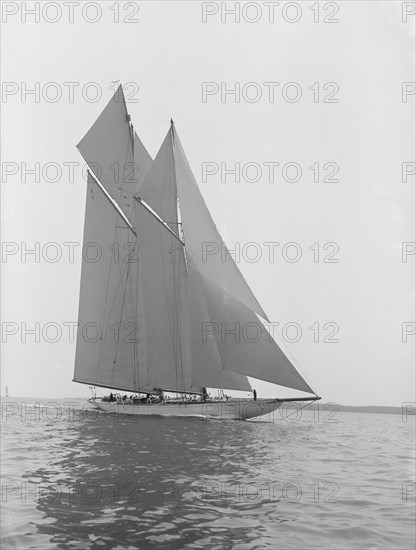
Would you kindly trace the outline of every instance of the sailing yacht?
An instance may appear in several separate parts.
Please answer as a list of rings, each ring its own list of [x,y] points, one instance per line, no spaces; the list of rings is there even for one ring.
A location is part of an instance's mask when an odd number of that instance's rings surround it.
[[[248,419],[271,413],[287,401],[312,401],[320,399],[267,331],[262,320],[268,321],[267,317],[224,244],[208,210],[184,152],[173,121],[155,159],[151,158],[133,127],[121,86],[77,147],[89,167],[88,171],[78,325],[74,378],[74,382],[136,394],[130,399],[93,397],[89,402],[104,412],[137,415],[189,415],[220,419]],[[304,392],[301,398],[245,399],[209,400],[206,388],[225,390],[252,391],[248,376]],[[222,253],[205,256],[207,242]],[[248,328],[257,330],[255,339]]]

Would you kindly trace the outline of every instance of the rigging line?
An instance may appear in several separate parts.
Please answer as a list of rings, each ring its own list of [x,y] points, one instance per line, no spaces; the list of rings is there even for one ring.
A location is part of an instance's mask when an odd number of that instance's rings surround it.
[[[140,328],[137,322],[138,320],[137,309],[138,293],[139,267],[139,263],[140,259],[138,254],[137,260],[136,271],[137,278],[135,285],[131,285],[131,298],[130,302],[132,311],[132,317],[134,321],[135,328],[137,325],[137,336],[135,331],[135,337],[137,341],[133,347],[133,359],[135,387],[140,387],[139,357],[139,352],[138,348],[139,342],[139,336]],[[135,244],[138,249],[137,238]]]
[[[136,123],[136,126],[146,125],[155,124],[164,123],[169,122],[169,119],[165,119],[167,120],[154,121],[138,123]]]
[[[128,144],[125,153],[124,165],[122,169],[122,178],[119,196],[119,201],[121,205],[125,181],[125,174],[128,156],[129,154],[129,149],[131,149],[131,151],[133,162],[133,169],[134,167],[134,148],[132,144],[132,132],[129,123],[127,122],[128,126],[129,136]],[[127,112],[127,108],[125,103],[127,121],[129,116]],[[118,177],[121,176],[119,172]],[[133,191],[132,195],[135,192]],[[124,95],[123,93],[123,97],[124,99]]]
[[[179,270],[178,277],[179,281],[178,290],[178,300],[179,304],[176,312],[177,316],[177,326],[179,346],[179,352],[180,368],[181,376],[183,384],[183,387],[185,387],[185,371],[183,361],[182,339],[181,336],[183,329],[181,321],[182,321],[182,316],[180,315],[180,311],[182,314],[182,295],[180,291],[182,287],[182,276],[181,278],[182,273],[180,268],[181,258],[178,258],[179,262]]]
[[[180,259],[177,263],[176,253],[173,258],[173,273],[174,277],[173,298],[173,310],[174,322],[173,327],[174,333],[173,337],[175,342],[175,366],[177,386],[185,389],[185,376],[183,363],[183,359],[181,335],[181,318],[180,313],[182,305],[180,300],[181,294]],[[171,145],[171,149],[173,164],[172,171],[170,164],[165,163],[165,182],[166,178],[166,169],[168,172],[169,183],[173,177],[174,188],[176,200],[174,206],[174,212],[171,212],[170,218],[175,220],[175,222],[169,222],[177,225],[178,236],[181,243],[183,244],[179,234],[180,229],[178,223],[178,197],[176,175],[176,170],[174,146],[173,123],[171,119],[170,135]]]
[[[176,254],[172,257],[173,271],[173,337],[175,344],[175,374],[177,387],[185,387],[181,386],[183,375],[181,371],[181,364],[179,364],[180,356],[180,339],[178,327],[179,323],[178,304],[177,306],[178,298],[178,287],[177,283],[178,277],[176,261]]]
[[[172,276],[173,284],[173,288],[171,287],[169,288],[167,277],[166,269],[164,259],[164,250],[162,238],[162,235],[159,231],[159,236],[161,247],[160,246],[161,254],[162,264],[165,286],[165,295],[167,299],[168,320],[172,343],[174,357],[175,367],[175,374],[177,379],[177,348],[175,338],[175,321],[174,317],[175,313],[175,306],[174,302],[175,298],[175,267],[173,257],[171,259]],[[167,249],[170,252],[171,256],[173,251],[172,246],[173,243],[169,243]],[[171,299],[169,299],[169,295],[171,295]]]
[[[111,314],[112,313],[117,296],[119,290],[122,282],[124,278],[126,269],[128,269],[129,262],[128,261],[122,271],[119,271],[119,280],[116,288],[114,294],[110,309],[108,313],[109,317],[108,318],[108,322],[109,322]],[[108,284],[107,282],[106,299],[104,313],[104,317],[107,312],[108,294]],[[108,283],[110,277],[111,269],[113,264],[111,263],[109,268],[108,279]],[[103,320],[103,329],[104,327],[104,318]],[[106,333],[108,327],[106,327],[105,332]],[[119,264],[122,262],[115,262]],[[115,233],[117,232],[115,229]],[[118,240],[117,243],[118,245]]]
[[[177,203],[178,219],[180,219],[179,226],[179,230],[181,239],[183,246],[183,252],[186,270],[187,276],[189,272],[188,266],[187,253],[187,252],[185,244],[185,240],[183,227],[181,214],[179,196],[177,196]]]
[[[165,261],[165,250],[169,251],[169,244],[166,246],[164,246],[163,239],[163,235],[160,230],[160,225],[158,234],[160,247],[159,246],[163,277],[166,301],[167,315],[168,324],[172,342],[172,346],[174,355],[175,363],[176,365],[175,344],[172,329],[171,314],[171,310],[169,297],[171,289],[169,287],[168,289],[166,268]]]
[[[178,287],[179,291],[178,301],[179,303],[177,312],[178,318],[178,326],[179,350],[181,371],[184,387],[185,385],[185,372],[186,364],[184,367],[184,356],[183,358],[184,351],[182,348],[182,332],[184,331],[184,327],[182,323],[185,313],[183,309],[184,306],[182,300],[183,296],[181,292],[182,286],[184,283],[182,276],[182,262],[184,260],[180,250],[178,260],[179,266],[179,270],[178,275],[179,283]]]
[[[163,159],[163,168],[164,166],[162,181],[161,191],[160,195],[161,203],[161,211],[163,210],[162,206],[164,202],[165,195],[166,189],[166,181],[167,179],[166,174],[169,169],[169,164],[166,160],[169,153],[169,149],[167,148],[164,152],[165,156]],[[169,179],[168,177],[168,185],[169,183],[170,177]],[[171,175],[169,171],[168,176]],[[168,186],[168,190],[169,192],[169,188]]]
[[[171,298],[168,302],[169,319],[169,325],[172,341],[172,343],[175,365],[176,386],[185,388],[185,377],[183,365],[181,338],[180,315],[178,309],[180,290],[178,287],[178,279],[179,282],[177,269],[181,267],[176,264],[176,250],[173,249],[169,252],[173,252],[172,261],[172,270],[173,288],[170,288]],[[175,193],[176,199],[175,208],[176,212],[170,212],[170,218],[175,220],[175,222],[168,222],[162,221],[166,228],[178,239],[183,247],[183,243],[179,236],[169,227],[168,223],[177,225],[177,215],[178,217],[177,201],[176,171],[173,144],[173,133],[172,126],[170,130],[171,146],[171,150],[167,149],[165,152],[164,162],[164,166],[161,195],[162,205],[166,196],[169,201],[171,188],[170,183],[173,176],[173,181],[175,188]],[[172,172],[170,163],[166,161],[171,151],[173,158],[173,170]],[[168,292],[166,281],[166,272],[164,269],[165,288],[165,292]]]
[[[185,246],[185,240],[183,227],[180,206],[179,194],[178,193],[176,175],[176,156],[175,147],[174,132],[173,121],[171,118],[171,138],[173,159],[176,190],[176,215],[178,222],[178,234],[180,235],[183,246],[183,253],[185,262],[185,266],[187,275],[188,275],[188,269],[187,254]]]
[[[119,319],[119,329],[121,328],[120,327],[124,311],[125,300],[126,294],[129,278],[131,266],[131,262],[127,262],[127,268],[126,279],[124,287],[122,302]],[[119,334],[117,339],[115,352],[114,356],[114,360],[113,364],[115,364],[117,357],[118,349],[120,341],[120,334]],[[133,367],[134,369],[134,364]]]
[[[171,246],[175,244],[173,240],[165,246],[163,245],[162,234],[163,233],[159,232],[160,246],[164,284],[165,288],[165,294],[167,301],[168,324],[171,337],[175,370],[176,386],[185,389],[185,382],[184,375],[178,372],[178,361],[180,354],[180,337],[178,329],[179,319],[177,308],[177,277],[175,259],[177,250]],[[171,259],[170,266],[165,264],[164,249],[171,253]],[[169,285],[167,270],[169,267],[172,274],[173,285]]]

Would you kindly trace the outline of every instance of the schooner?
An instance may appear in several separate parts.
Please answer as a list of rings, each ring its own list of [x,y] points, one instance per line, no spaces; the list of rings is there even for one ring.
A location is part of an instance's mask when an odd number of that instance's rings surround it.
[[[319,398],[271,336],[260,319],[269,320],[225,246],[208,210],[184,152],[173,121],[154,161],[150,156],[134,129],[127,109],[121,84],[108,104],[77,147],[89,167],[88,172],[74,382],[136,394],[129,399],[92,397],[89,402],[103,411],[142,415],[201,415],[207,418],[246,419],[270,413],[287,401],[313,401]],[[206,389],[252,391],[247,376],[310,394],[302,398],[236,399],[210,400]],[[233,336],[226,332],[239,327],[255,328],[257,336]],[[224,252],[206,257],[207,243]]]

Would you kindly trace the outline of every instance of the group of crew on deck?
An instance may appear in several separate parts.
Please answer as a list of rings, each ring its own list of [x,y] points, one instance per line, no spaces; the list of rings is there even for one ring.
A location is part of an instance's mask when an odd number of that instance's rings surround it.
[[[187,403],[197,403],[211,401],[227,401],[232,398],[225,394],[214,397],[207,393],[205,387],[203,393],[199,395],[189,394],[183,394],[179,397],[169,397],[165,396],[163,390],[158,390],[156,394],[151,394],[147,393],[146,396],[130,395],[131,396],[110,393],[110,395],[102,398],[103,401],[108,402],[114,402],[126,404],[135,404],[133,405],[145,404],[152,405],[150,404]],[[257,396],[257,392],[253,389],[253,398],[256,402]]]
[[[126,404],[149,404],[147,405],[155,404],[184,403],[199,403],[208,401],[210,398],[209,394],[205,393],[198,395],[194,395],[184,394],[179,397],[169,397],[164,395],[162,390],[155,394],[146,394],[146,396],[134,395],[129,395],[131,396],[110,393],[110,395],[103,398],[103,401],[110,402],[114,402]],[[227,399],[231,398],[228,396],[223,396]],[[218,400],[220,398],[213,398]]]

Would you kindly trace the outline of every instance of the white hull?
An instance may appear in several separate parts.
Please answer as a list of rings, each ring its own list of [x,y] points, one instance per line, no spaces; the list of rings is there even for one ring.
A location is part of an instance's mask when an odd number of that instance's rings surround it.
[[[271,399],[257,400],[241,400],[217,401],[201,403],[177,403],[155,404],[126,404],[119,402],[104,402],[98,399],[90,399],[89,402],[103,412],[115,415],[130,415],[139,416],[146,415],[171,416],[191,416],[200,417],[206,419],[229,420],[245,420],[269,414],[280,407],[283,402]]]

